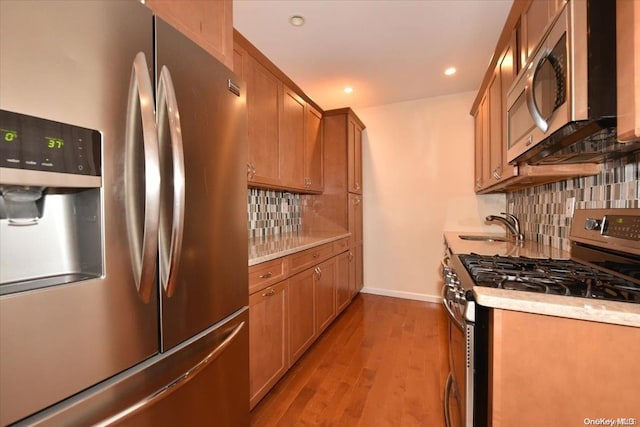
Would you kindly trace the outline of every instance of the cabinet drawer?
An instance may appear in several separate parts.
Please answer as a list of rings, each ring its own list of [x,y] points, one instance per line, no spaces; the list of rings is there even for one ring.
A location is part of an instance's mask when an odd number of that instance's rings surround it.
[[[348,237],[339,240],[333,243],[333,253],[337,255],[347,250],[349,246],[349,239]]]
[[[285,279],[287,276],[287,263],[285,257],[262,263],[249,267],[249,295],[266,287]]]
[[[332,256],[333,254],[333,243],[328,243],[323,245],[300,252],[289,256],[289,265],[290,273],[294,274],[318,263]]]

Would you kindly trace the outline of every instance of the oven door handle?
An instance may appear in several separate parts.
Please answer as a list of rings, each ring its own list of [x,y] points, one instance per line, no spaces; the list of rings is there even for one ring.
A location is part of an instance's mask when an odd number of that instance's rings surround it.
[[[447,298],[447,294],[448,288],[445,284],[442,289],[442,302],[452,323],[461,330],[464,331],[464,326],[463,322],[459,320],[452,310],[448,303],[449,299]]]
[[[453,376],[452,372],[449,372],[446,382],[443,401],[444,405],[444,409],[445,427],[454,427],[451,423],[451,416],[450,412],[449,401],[451,397],[451,393],[453,385]]]

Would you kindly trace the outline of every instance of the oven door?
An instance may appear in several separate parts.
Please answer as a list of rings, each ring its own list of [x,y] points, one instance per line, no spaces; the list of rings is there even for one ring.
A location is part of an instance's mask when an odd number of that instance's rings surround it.
[[[465,359],[467,354],[466,341],[466,334],[463,314],[465,307],[464,301],[453,287],[445,285],[442,290],[443,304],[449,317],[448,328],[449,354],[449,372],[444,393],[444,410],[446,427],[458,427],[467,426],[466,420],[467,406],[466,402],[467,394],[467,376]]]

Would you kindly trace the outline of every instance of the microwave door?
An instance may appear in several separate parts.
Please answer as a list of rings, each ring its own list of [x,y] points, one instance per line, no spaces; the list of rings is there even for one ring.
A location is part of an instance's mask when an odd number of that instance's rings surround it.
[[[552,51],[546,48],[541,50],[535,60],[533,70],[529,75],[525,89],[527,108],[535,125],[542,133],[546,134],[553,130],[550,125],[555,113],[566,101],[566,63],[563,63],[563,58],[566,58],[566,38],[564,34],[560,41]]]

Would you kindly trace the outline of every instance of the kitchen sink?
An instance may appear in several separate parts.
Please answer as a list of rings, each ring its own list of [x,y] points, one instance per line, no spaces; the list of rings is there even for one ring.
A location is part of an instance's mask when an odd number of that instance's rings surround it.
[[[459,235],[458,237],[463,240],[477,241],[494,242],[503,242],[508,241],[508,239],[504,237],[495,236],[481,235]]]

